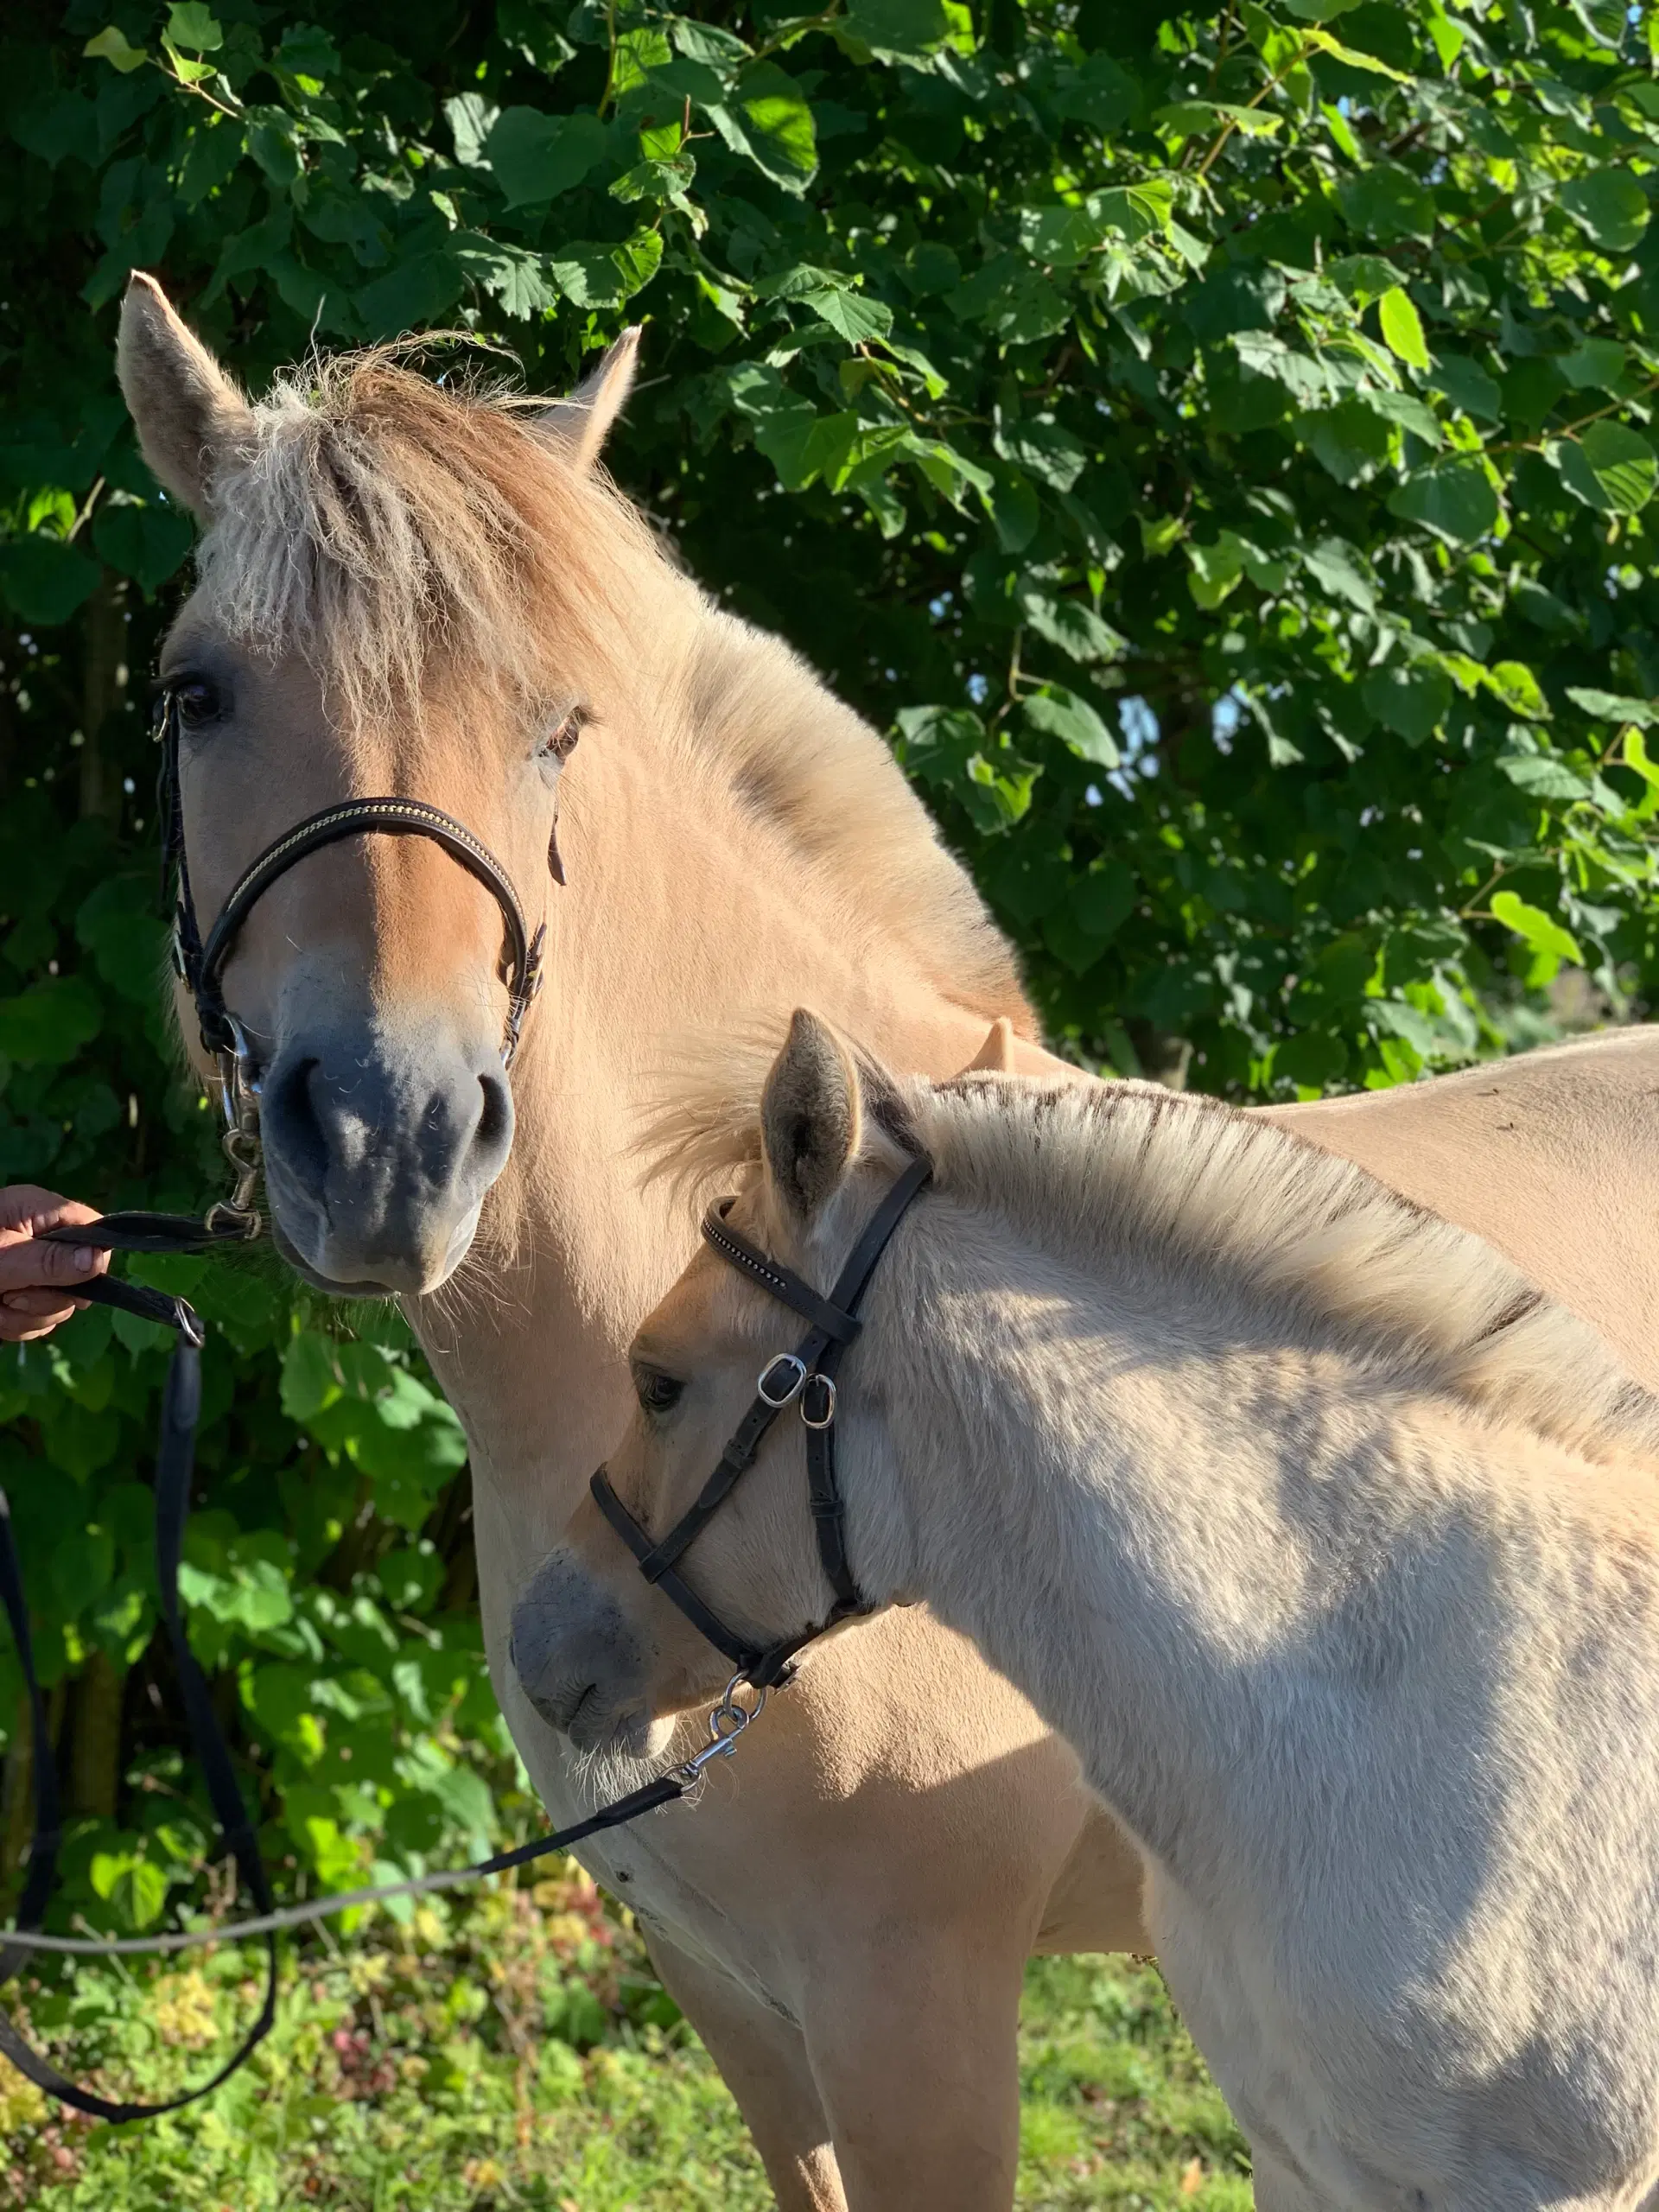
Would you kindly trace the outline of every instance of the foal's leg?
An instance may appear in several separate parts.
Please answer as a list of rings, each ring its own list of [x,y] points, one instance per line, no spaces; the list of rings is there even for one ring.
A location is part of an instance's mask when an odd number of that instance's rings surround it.
[[[1027,1947],[1022,1929],[1000,1925],[960,1930],[957,1940],[938,1927],[897,1932],[876,1925],[823,1966],[804,2018],[808,2052],[830,2126],[849,2212],[1010,2212],[1020,2150],[1016,2039],[1019,1999]]]
[[[660,1936],[648,1934],[648,1948],[657,1973],[708,2049],[753,2134],[781,2212],[848,2212],[827,2123],[800,2030],[751,1998],[731,1979],[704,1966]]]

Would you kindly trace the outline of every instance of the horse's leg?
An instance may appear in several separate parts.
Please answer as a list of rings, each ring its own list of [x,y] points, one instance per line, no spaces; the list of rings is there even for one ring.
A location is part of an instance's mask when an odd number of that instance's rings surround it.
[[[652,1961],[662,1981],[698,2033],[736,2101],[756,2144],[781,2212],[848,2212],[826,2120],[801,2032],[726,1976],[702,1964],[657,1933],[646,1936]]]
[[[895,1934],[877,1925],[821,1959],[803,2023],[815,2077],[830,2120],[849,2212],[1010,2212],[1017,2171],[1020,2121],[1016,2047],[1019,1999],[1026,1948],[1023,1929],[1003,1923],[952,1931],[920,1926]]]

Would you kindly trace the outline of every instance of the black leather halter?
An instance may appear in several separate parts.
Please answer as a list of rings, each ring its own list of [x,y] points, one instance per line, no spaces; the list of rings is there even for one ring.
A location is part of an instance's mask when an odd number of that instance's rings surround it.
[[[303,819],[261,852],[233,887],[204,943],[195,911],[185,843],[179,760],[181,727],[178,694],[163,689],[158,699],[158,734],[162,749],[158,791],[164,870],[176,876],[173,962],[194,1001],[202,1046],[217,1060],[232,1135],[226,1144],[234,1165],[245,1171],[257,1138],[257,1105],[261,1073],[244,1027],[226,1004],[221,978],[240,931],[258,899],[302,858],[328,845],[363,835],[414,835],[435,842],[489,890],[501,912],[507,936],[499,974],[509,992],[501,1058],[510,1069],[530,1005],[541,987],[545,924],[531,937],[512,880],[490,851],[464,824],[427,802],[391,795],[347,800]],[[257,1234],[257,1218],[247,1205],[253,1178],[250,1172],[231,1207],[214,1210],[224,1216],[240,1214],[256,1224],[244,1233]]]
[[[654,1541],[617,1497],[603,1465],[591,1478],[590,1491],[610,1524],[634,1555],[645,1579],[658,1587],[757,1691],[788,1681],[795,1656],[807,1644],[850,1617],[869,1611],[849,1564],[843,1501],[836,1479],[834,1446],[838,1365],[863,1326],[856,1312],[878,1261],[910,1205],[931,1178],[931,1163],[918,1157],[898,1178],[874,1213],[827,1298],[730,1227],[726,1217],[734,1200],[719,1200],[702,1221],[702,1235],[715,1251],[812,1325],[795,1351],[773,1357],[757,1379],[756,1396],[697,1498],[663,1538]],[[783,1409],[798,1402],[805,1429],[809,1499],[820,1560],[835,1600],[823,1621],[767,1647],[756,1647],[722,1622],[678,1572],[677,1563],[753,1461],[763,1438]]]

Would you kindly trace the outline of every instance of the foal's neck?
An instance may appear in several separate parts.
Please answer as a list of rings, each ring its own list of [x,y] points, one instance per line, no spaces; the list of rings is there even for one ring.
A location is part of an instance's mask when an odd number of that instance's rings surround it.
[[[929,1208],[876,1288],[842,1389],[852,1417],[867,1389],[880,1406],[891,1446],[863,1466],[851,1501],[855,1568],[873,1599],[924,1599],[948,1624],[968,1635],[1080,1754],[1087,1778],[1165,1869],[1184,1881],[1232,1879],[1205,1845],[1227,1827],[1226,1793],[1291,1783],[1285,1765],[1306,1756],[1280,1725],[1309,1679],[1343,1669],[1347,1631],[1332,1601],[1363,1541],[1379,1542],[1408,1486],[1396,1417],[1353,1384],[1341,1361],[1243,1332],[1236,1344],[1211,1341],[1184,1316],[1179,1285],[1149,1274],[1116,1291],[999,1230],[995,1282],[987,1278],[985,1221],[960,1242],[947,1201]]]
[[[530,1015],[514,1075],[517,1130],[511,1162],[488,1202],[476,1260],[416,1317],[423,1344],[469,1432],[478,1484],[509,1499],[523,1540],[550,1544],[561,1532],[588,1472],[620,1428],[628,1401],[623,1353],[634,1328],[687,1261],[695,1239],[690,1218],[661,1186],[642,1191],[632,1147],[641,1112],[690,1032],[766,1027],[781,1036],[794,1007],[810,1003],[904,1067],[946,1075],[974,1057],[988,1022],[944,998],[899,947],[855,939],[859,893],[791,851],[786,837],[687,735],[640,715],[632,728],[590,733],[568,770],[560,840],[569,884],[550,893],[545,988]],[[494,1280],[469,1290],[480,1268]]]

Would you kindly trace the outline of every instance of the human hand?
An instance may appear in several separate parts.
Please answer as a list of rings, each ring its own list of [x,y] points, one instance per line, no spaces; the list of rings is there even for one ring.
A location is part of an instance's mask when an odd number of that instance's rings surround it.
[[[74,1284],[108,1269],[108,1254],[90,1247],[41,1242],[44,1231],[63,1225],[89,1223],[99,1218],[94,1211],[36,1185],[0,1186],[0,1342],[23,1342],[48,1335],[87,1301],[73,1295]]]

